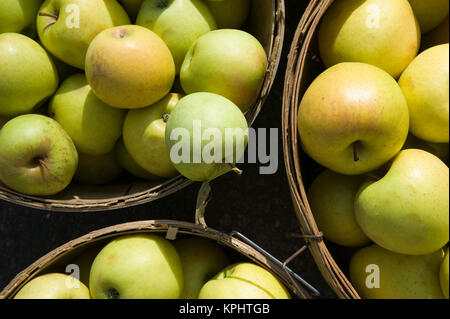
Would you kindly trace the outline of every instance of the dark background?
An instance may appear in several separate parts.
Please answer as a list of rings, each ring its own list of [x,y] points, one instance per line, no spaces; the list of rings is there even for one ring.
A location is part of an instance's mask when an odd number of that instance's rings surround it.
[[[94,230],[121,223],[140,220],[161,219],[184,220],[194,222],[194,212],[199,184],[194,184],[168,197],[137,207],[102,213],[53,213],[30,209],[0,201],[0,290],[4,288],[13,278],[18,273],[39,258],[60,245]],[[279,167],[276,175],[259,175],[258,164],[240,164],[239,167],[245,171],[241,177],[230,173],[212,183],[213,195],[207,209],[207,222],[210,227],[226,232],[237,230],[243,233],[278,258],[283,261],[300,248],[304,242],[291,236],[299,232],[299,225],[292,206],[284,165],[281,136],[278,147],[279,153]],[[261,128],[278,128],[281,134],[281,112],[284,76],[289,48],[297,25],[307,4],[307,0],[286,0],[286,33],[282,61],[271,93],[254,125]],[[323,298],[335,296],[320,275],[309,252],[305,252],[290,264],[291,268],[307,280],[321,292]]]

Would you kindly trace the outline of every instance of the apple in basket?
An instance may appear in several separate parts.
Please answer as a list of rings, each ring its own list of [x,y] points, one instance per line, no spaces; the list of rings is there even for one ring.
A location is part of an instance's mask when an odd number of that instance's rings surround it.
[[[35,23],[36,16],[39,8],[44,0],[2,0],[0,3],[0,33],[13,32],[17,33],[22,31],[26,28],[30,26]]]
[[[56,194],[65,188],[72,180],[78,165],[78,156],[76,148],[69,136],[57,122],[46,116],[35,114],[26,114],[10,120],[0,131],[0,180],[9,187],[14,190],[25,194],[43,196]]]
[[[46,0],[40,8],[37,19],[37,27],[40,39],[44,47],[56,57],[62,61],[70,65],[84,70],[87,50],[89,45],[96,35],[105,29],[116,26],[129,24],[130,20],[126,12],[116,0]]]

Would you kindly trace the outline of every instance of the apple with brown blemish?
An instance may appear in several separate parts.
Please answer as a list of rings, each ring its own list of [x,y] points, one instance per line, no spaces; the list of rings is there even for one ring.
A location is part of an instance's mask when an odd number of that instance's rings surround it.
[[[34,114],[28,114],[11,119],[0,131],[0,180],[7,186],[16,191],[24,194],[40,196],[53,195],[63,190],[70,182],[75,173],[78,163],[78,155],[75,147],[69,136],[57,122],[46,116]]]

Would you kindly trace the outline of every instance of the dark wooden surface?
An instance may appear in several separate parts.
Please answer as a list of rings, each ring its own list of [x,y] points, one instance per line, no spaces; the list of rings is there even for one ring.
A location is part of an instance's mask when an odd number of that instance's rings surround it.
[[[53,213],[30,209],[0,201],[0,291],[18,273],[40,257],[56,247],[91,231],[125,222],[152,219],[169,219],[193,221],[196,197],[200,184],[195,184],[175,194],[142,206],[103,213]],[[284,166],[281,137],[280,135],[278,148],[279,152],[279,167],[276,175],[259,175],[258,164],[244,164],[239,167],[245,171],[241,177],[230,174],[222,177],[212,183],[213,191],[212,199],[207,208],[207,223],[213,228],[227,232],[237,230],[245,234],[279,259],[284,260],[302,246],[303,242],[291,236],[300,231],[291,202]],[[274,86],[266,103],[254,126],[265,128],[278,128],[281,135],[281,110],[284,76],[284,72],[291,41],[306,4],[307,0],[286,0],[286,35],[282,60]],[[319,290],[324,298],[333,297],[333,293],[322,279],[308,251],[292,262],[291,267]]]

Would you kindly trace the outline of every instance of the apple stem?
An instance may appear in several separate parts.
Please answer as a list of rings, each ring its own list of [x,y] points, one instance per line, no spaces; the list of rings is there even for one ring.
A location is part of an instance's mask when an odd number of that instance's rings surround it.
[[[229,164],[232,166],[231,171],[235,172],[237,175],[242,175],[243,173],[243,171],[233,165]]]
[[[46,171],[49,171],[49,168],[45,162],[41,159],[38,160],[41,165],[48,170]]]
[[[164,123],[167,123],[169,119],[169,114],[166,113],[162,115],[162,120],[163,118]]]
[[[57,18],[59,17],[53,14],[43,12],[39,12],[39,14],[37,15],[42,16],[51,17],[55,19],[59,19]]]
[[[358,151],[357,144],[359,142],[355,142],[354,144],[353,142],[353,153],[354,161],[357,162],[359,161]]]

